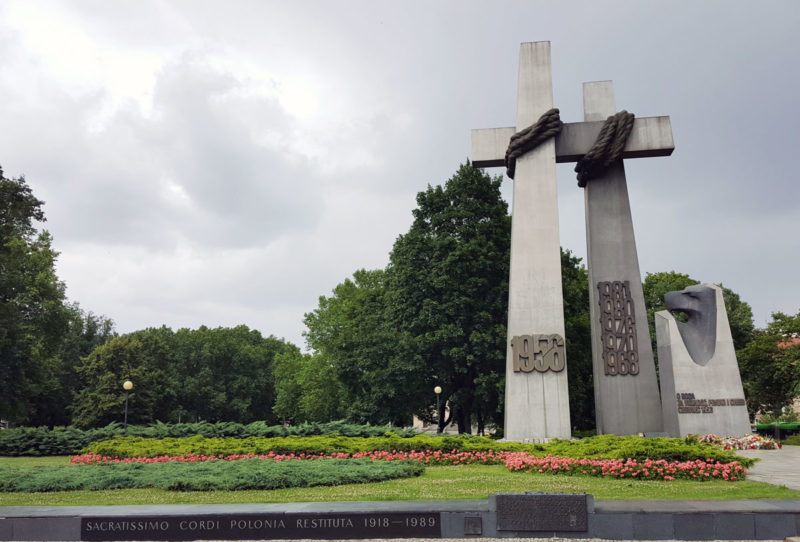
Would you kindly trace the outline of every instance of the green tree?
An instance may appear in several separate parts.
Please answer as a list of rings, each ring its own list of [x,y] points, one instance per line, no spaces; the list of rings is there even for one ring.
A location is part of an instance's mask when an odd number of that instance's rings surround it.
[[[414,221],[408,232],[397,239],[391,252],[388,273],[390,318],[396,328],[406,334],[409,357],[419,369],[418,377],[428,397],[435,384],[443,388],[439,427],[443,426],[445,401],[458,425],[459,432],[470,432],[473,416],[481,429],[485,423],[500,418],[501,404],[497,375],[503,375],[505,363],[506,316],[510,235],[510,220],[506,204],[500,196],[501,178],[493,179],[466,163],[442,186],[430,187],[417,195],[417,208],[413,211]]]
[[[275,395],[272,363],[275,355],[287,349],[286,343],[271,336],[265,338],[257,331],[242,325],[234,328],[220,328],[212,329],[202,326],[196,330],[181,329],[175,335],[175,361],[181,383],[175,394],[176,402],[192,416],[211,421],[235,421],[246,423],[258,420],[277,421],[272,409],[275,402]]]
[[[77,371],[82,358],[90,354],[94,348],[101,345],[114,336],[113,323],[110,319],[83,311],[77,303],[67,305],[68,320],[66,332],[62,339],[58,352],[58,359],[53,364],[52,386],[48,393],[37,396],[31,399],[34,405],[35,417],[29,418],[28,423],[32,425],[70,425],[71,417],[68,408],[80,386],[80,381]]]
[[[292,351],[277,355],[273,364],[276,393],[276,400],[273,410],[281,421],[302,422],[327,422],[346,418],[345,391],[332,364],[319,354],[301,354],[297,348]]]
[[[69,311],[65,305],[64,285],[55,274],[56,253],[51,247],[51,236],[45,231],[37,233],[33,223],[45,221],[42,201],[37,199],[23,177],[7,180],[0,168],[0,417],[18,423],[33,421],[37,423],[48,423],[49,409],[48,402],[36,399],[50,397],[59,391],[59,378],[62,371],[59,350],[69,322]]]
[[[749,411],[753,415],[759,412],[771,415],[776,418],[780,416],[784,407],[791,404],[792,399],[800,395],[800,342],[797,338],[800,334],[800,312],[793,316],[778,312],[772,314],[772,320],[765,330],[757,331],[754,338],[737,354]]]
[[[245,423],[262,420],[272,423],[277,420],[272,410],[275,400],[272,362],[275,356],[291,347],[284,342],[273,337],[263,338],[259,332],[242,325],[235,328],[211,329],[204,327],[195,330],[181,329],[177,333],[166,327],[148,329],[113,338],[95,349],[82,360],[77,372],[81,383],[72,405],[74,424],[83,427],[97,426],[121,419],[124,396],[121,386],[125,380],[131,380],[135,387],[129,402],[129,422],[150,423],[156,420],[177,421],[179,414],[183,420],[234,421]]]
[[[345,389],[337,377],[335,367],[321,355],[313,355],[305,354],[303,358],[300,375],[300,383],[304,391],[299,403],[299,407],[305,419],[310,422],[325,422],[342,419],[345,417],[347,411],[345,407]]]
[[[152,366],[152,360],[140,338],[130,334],[113,338],[95,349],[83,360],[77,372],[83,384],[76,395],[71,407],[73,424],[82,428],[102,426],[112,422],[121,422],[123,418],[123,405],[125,397],[122,387],[124,381],[129,380],[134,383],[134,388],[130,395],[128,422],[133,423],[147,423],[153,421],[154,405],[156,401],[155,394],[163,383],[161,376]]]
[[[302,367],[303,357],[299,349],[295,347],[277,355],[273,362],[273,377],[275,384],[275,391],[276,397],[273,412],[280,422],[290,422],[297,423],[305,421],[304,417],[299,407],[301,396],[303,391],[299,380]]]
[[[304,364],[301,382],[304,388],[303,395],[307,405],[309,397],[330,392],[326,387],[318,388],[314,383],[312,367],[324,374],[331,374],[342,387],[345,417],[352,422],[382,424],[390,422],[400,425],[408,424],[414,411],[424,403],[422,369],[417,358],[408,353],[403,332],[392,325],[387,316],[388,298],[386,273],[381,270],[359,270],[335,288],[331,297],[320,296],[318,309],[305,315],[307,345],[317,353],[313,359]],[[317,383],[327,385],[324,379],[316,379]]]
[[[583,430],[592,429],[596,426],[595,417],[591,333],[589,309],[588,271],[580,264],[581,259],[575,256],[568,250],[561,249],[562,288],[564,301],[565,337],[570,410],[570,417],[573,426]]]

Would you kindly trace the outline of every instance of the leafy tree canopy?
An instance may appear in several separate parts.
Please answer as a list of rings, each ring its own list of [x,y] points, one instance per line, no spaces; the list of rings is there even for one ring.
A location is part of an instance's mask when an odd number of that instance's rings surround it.
[[[243,327],[210,329],[203,326],[196,330],[182,329],[176,332],[166,327],[151,328],[112,338],[83,358],[77,370],[81,383],[72,405],[74,424],[80,427],[94,427],[121,420],[125,395],[121,387],[126,379],[135,383],[129,402],[129,423],[151,423],[155,421],[236,421],[244,423],[261,420],[271,423],[276,421],[272,408],[275,402],[275,390],[272,364],[275,356],[293,347],[271,336],[264,339],[258,331]]]
[[[783,407],[790,405],[793,398],[800,395],[800,339],[800,312],[793,316],[778,312],[772,314],[772,320],[765,330],[756,332],[755,338],[737,353],[749,410],[752,415],[761,412],[777,418],[781,415]]]
[[[389,300],[386,271],[378,270],[357,270],[353,277],[336,286],[331,297],[320,296],[318,309],[305,315],[307,343],[317,354],[299,364],[303,393],[299,403],[307,405],[299,414],[310,416],[310,401],[312,396],[331,394],[331,399],[341,397],[341,411],[348,420],[359,423],[369,422],[375,424],[394,423],[398,425],[410,424],[412,414],[422,401],[422,377],[424,370],[419,359],[409,352],[406,334],[390,323],[387,315]],[[322,375],[335,377],[342,389],[334,390]]]
[[[8,179],[4,177],[0,168],[0,417],[14,422],[41,421],[46,414],[34,400],[53,392],[59,385],[60,366],[59,347],[67,331],[70,313],[65,304],[65,287],[55,274],[56,253],[51,247],[51,236],[46,232],[37,233],[33,223],[44,221],[43,202],[34,197],[24,178]]]
[[[574,427],[585,430],[594,428],[596,424],[595,419],[590,319],[589,310],[588,271],[581,264],[581,259],[575,256],[568,250],[561,249],[562,290],[564,301],[565,335],[567,358],[567,371],[571,422]]]
[[[469,432],[473,412],[480,426],[499,417],[501,409],[501,389],[498,385],[505,366],[505,339],[510,237],[510,220],[506,204],[500,196],[501,178],[491,178],[467,163],[459,167],[458,171],[442,186],[430,187],[417,195],[417,208],[413,211],[414,221],[408,232],[398,238],[390,255],[389,276],[389,312],[394,325],[408,336],[411,356],[418,361],[425,388],[431,390],[437,385],[443,387],[441,410],[439,417],[442,426],[445,399],[461,432]]]

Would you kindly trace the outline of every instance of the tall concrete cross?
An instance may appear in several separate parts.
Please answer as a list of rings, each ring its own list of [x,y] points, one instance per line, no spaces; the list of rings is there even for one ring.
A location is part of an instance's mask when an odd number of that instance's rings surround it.
[[[571,436],[564,337],[563,299],[562,294],[555,158],[555,142],[551,139],[517,159],[514,185],[508,315],[504,438],[514,441],[533,440],[554,437],[567,438]],[[550,48],[550,42],[522,43],[520,50],[516,124],[526,128],[553,106]],[[510,137],[515,130],[509,129],[472,131],[473,165],[479,167],[502,165]],[[494,163],[486,163],[486,158],[494,159]]]
[[[563,301],[561,283],[555,163],[577,161],[590,149],[600,131],[603,121],[565,124],[560,135],[517,159],[512,210],[512,232],[509,292],[507,360],[506,368],[505,435],[507,439],[520,441],[554,437],[566,438],[570,436],[569,411],[564,343]],[[553,103],[549,41],[521,44],[518,88],[517,125],[521,129],[534,123]],[[665,117],[636,119],[622,158],[669,155],[673,148],[669,119]],[[516,127],[472,131],[472,162],[474,167],[495,167],[504,165],[505,152]],[[624,403],[625,407],[614,415],[626,417],[626,409],[638,409],[635,404]],[[602,337],[594,332],[600,321],[595,313],[592,320],[593,338]],[[612,402],[596,398],[597,403],[613,409]],[[595,361],[595,375],[606,379],[604,371],[599,372]],[[601,352],[595,339],[593,351]]]
[[[596,424],[598,434],[625,435],[663,431],[661,404],[649,331],[623,161],[619,160],[598,177],[588,181],[584,189],[589,283]],[[584,121],[602,121],[616,113],[613,85],[611,81],[587,82],[583,86]],[[669,155],[674,148],[669,117],[658,117],[656,125],[651,127],[637,126],[640,121],[636,120],[626,150],[637,136],[652,153],[638,156]]]

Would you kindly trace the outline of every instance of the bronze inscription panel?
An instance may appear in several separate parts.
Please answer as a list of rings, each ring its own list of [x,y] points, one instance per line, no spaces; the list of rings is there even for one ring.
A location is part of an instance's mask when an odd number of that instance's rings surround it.
[[[557,334],[532,334],[516,336],[512,338],[511,342],[514,372],[545,372],[549,370],[560,372],[565,368],[566,360],[564,338]]]
[[[572,494],[500,494],[496,496],[497,514],[497,531],[547,531],[551,532],[566,531],[575,531],[579,532],[588,530],[588,496]]]
[[[604,373],[609,376],[624,375],[636,376],[639,372],[639,363],[634,304],[630,289],[629,281],[605,281],[596,283],[599,293],[599,314],[601,329],[602,356],[604,367]]]

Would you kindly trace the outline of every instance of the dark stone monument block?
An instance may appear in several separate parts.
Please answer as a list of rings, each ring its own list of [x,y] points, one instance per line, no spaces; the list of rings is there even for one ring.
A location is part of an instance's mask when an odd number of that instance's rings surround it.
[[[605,513],[601,514],[596,513],[589,515],[589,528],[590,536],[603,539],[616,540],[632,540],[634,537],[633,518],[633,514],[629,513]]]
[[[739,539],[752,540],[756,538],[755,533],[755,523],[754,514],[732,514],[715,514],[714,518],[715,534],[715,538],[721,540],[732,540]]]
[[[211,540],[331,539],[388,538],[441,538],[441,512],[419,513],[372,513],[327,513],[309,514],[289,513],[226,515],[95,517],[83,517],[81,523],[81,540]]]
[[[714,530],[714,518],[712,514],[700,513],[696,514],[677,514],[673,515],[675,539],[682,540],[711,540],[715,539]]]
[[[21,517],[17,518],[11,518],[12,530],[12,536],[7,540],[79,540],[79,528],[77,519],[73,518],[63,517],[40,518],[38,517]]]
[[[633,517],[633,538],[644,540],[669,540],[674,538],[673,522],[673,518],[671,514],[649,514],[635,514]]]
[[[755,520],[755,539],[766,540],[779,540],[798,535],[797,524],[797,519],[795,514],[757,514]]]
[[[588,531],[588,495],[568,494],[534,494],[500,494],[496,496],[497,526],[498,531]]]
[[[0,540],[12,540],[13,534],[12,525],[12,521],[0,521]]]

